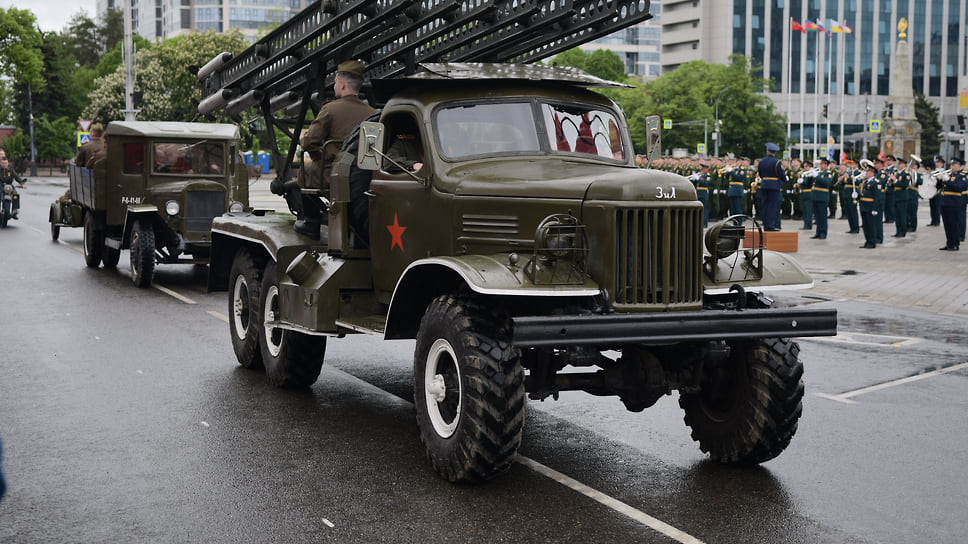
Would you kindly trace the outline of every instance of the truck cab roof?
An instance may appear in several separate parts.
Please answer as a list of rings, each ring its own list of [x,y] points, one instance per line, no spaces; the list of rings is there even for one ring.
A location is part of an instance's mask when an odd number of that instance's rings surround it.
[[[109,136],[139,136],[149,138],[191,138],[196,139],[200,138],[224,140],[238,140],[240,136],[238,127],[233,124],[200,123],[157,121],[111,121],[105,129],[105,134]]]

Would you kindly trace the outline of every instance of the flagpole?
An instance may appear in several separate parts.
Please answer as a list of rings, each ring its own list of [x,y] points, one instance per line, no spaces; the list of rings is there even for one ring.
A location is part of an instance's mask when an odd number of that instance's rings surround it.
[[[825,116],[826,126],[826,139],[827,141],[831,140],[830,133],[830,101],[833,73],[831,64],[832,62],[832,50],[833,40],[827,43],[827,61],[825,65],[825,80],[827,84],[825,86],[826,95],[824,104],[827,109],[827,115]],[[827,158],[830,158],[832,152],[828,149]]]
[[[816,114],[819,110],[820,88],[821,90],[820,82],[821,76],[816,66],[818,60],[823,60],[819,53],[820,32],[816,32],[815,63],[814,69],[815,81],[815,86],[814,91],[815,95],[814,126],[814,147],[813,160],[816,161],[819,149],[819,123]]]
[[[840,119],[840,131],[841,153],[841,159],[845,151],[845,137],[844,132],[845,128],[844,124],[846,85],[846,80],[842,81],[838,78],[838,85],[841,98]],[[839,56],[840,58],[838,62],[840,69],[838,73],[842,75],[845,74],[845,57],[844,44],[845,38],[842,32],[840,33],[839,40]]]
[[[806,150],[803,148],[804,136],[805,112],[805,107],[806,61],[806,33],[802,32],[800,39],[801,40],[800,79],[799,91],[800,97],[800,137],[799,141],[801,150],[800,158],[802,162]]]
[[[788,99],[787,132],[787,145],[790,144],[792,137],[792,122],[789,113],[792,112],[792,43],[793,21],[793,17],[790,17],[790,23],[788,27],[788,36],[789,34],[788,45],[787,82],[787,88],[786,90]]]

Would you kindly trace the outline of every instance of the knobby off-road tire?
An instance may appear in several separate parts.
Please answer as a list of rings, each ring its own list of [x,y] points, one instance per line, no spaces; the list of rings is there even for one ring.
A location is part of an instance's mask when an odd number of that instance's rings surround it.
[[[230,274],[228,308],[231,341],[239,363],[243,368],[258,369],[264,367],[259,339],[261,326],[260,297],[263,270],[256,263],[250,252],[246,250],[241,250],[235,255]]]
[[[510,342],[509,322],[506,318],[494,316],[482,306],[467,298],[444,295],[436,299],[428,306],[417,333],[414,367],[416,417],[421,437],[431,464],[440,475],[451,482],[475,483],[492,479],[509,469],[521,441],[525,417],[524,372],[519,360],[520,355]]]
[[[104,245],[104,234],[103,230],[98,229],[93,213],[89,212],[85,214],[83,230],[83,247],[85,260],[87,267],[97,268],[101,263]]]
[[[279,317],[279,292],[275,261],[270,261],[265,268],[262,279],[259,306],[261,314],[261,324],[259,340],[263,362],[269,382],[277,386],[287,388],[299,388],[311,386],[318,379],[324,359],[326,343],[326,337],[310,335],[270,325]]]
[[[131,276],[135,285],[141,288],[146,288],[150,286],[152,280],[155,264],[155,236],[152,226],[137,219],[133,224],[129,251]]]
[[[53,223],[51,223],[50,228],[51,239],[56,242],[59,238],[60,230],[60,226]]]
[[[679,402],[685,413],[684,421],[692,430],[692,437],[711,458],[722,463],[747,466],[762,463],[779,455],[789,444],[796,431],[801,413],[804,392],[802,363],[798,359],[799,345],[786,338],[775,338],[756,341],[732,342],[730,360],[721,366],[707,369],[701,379],[701,392],[682,394]]]

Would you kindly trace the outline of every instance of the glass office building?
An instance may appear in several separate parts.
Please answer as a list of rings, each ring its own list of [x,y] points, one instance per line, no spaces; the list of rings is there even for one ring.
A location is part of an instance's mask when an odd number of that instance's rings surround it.
[[[651,0],[650,11],[653,17],[649,20],[580,46],[582,50],[590,53],[600,49],[607,49],[613,51],[623,60],[627,73],[643,79],[655,78],[661,75],[660,49],[661,21],[660,13],[662,0]]]
[[[892,64],[900,19],[907,20],[906,38],[911,54],[912,87],[940,108],[944,130],[959,133],[960,95],[968,95],[966,56],[966,0],[663,0],[662,49],[662,70],[666,73],[685,61],[698,59],[724,64],[734,52],[752,59],[775,84],[771,95],[778,108],[789,116],[792,139],[825,142],[830,136],[840,141],[840,123],[845,124],[844,134],[862,133],[870,120],[883,118],[888,103]],[[829,33],[808,29],[808,22],[822,25]],[[835,24],[850,32],[830,32]],[[793,30],[795,22],[807,31]],[[828,121],[835,126],[827,132]]]
[[[132,8],[132,28],[133,32],[151,41],[172,37],[191,32],[212,30],[222,32],[232,28],[237,28],[254,40],[259,35],[285,21],[306,7],[313,0],[129,0]],[[124,0],[98,0],[97,7],[98,17],[102,17],[108,8],[121,9]]]

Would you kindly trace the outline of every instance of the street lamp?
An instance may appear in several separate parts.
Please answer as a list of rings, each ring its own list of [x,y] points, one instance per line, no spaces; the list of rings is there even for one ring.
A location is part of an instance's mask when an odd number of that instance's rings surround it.
[[[714,149],[714,155],[717,159],[719,156],[719,142],[721,138],[720,124],[719,120],[718,111],[718,107],[719,101],[721,97],[725,91],[730,89],[732,86],[727,86],[721,90],[715,102],[715,116]]]

